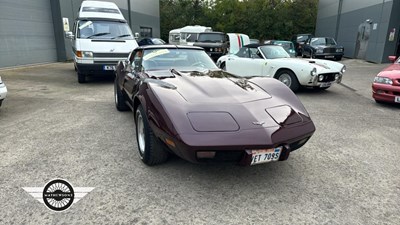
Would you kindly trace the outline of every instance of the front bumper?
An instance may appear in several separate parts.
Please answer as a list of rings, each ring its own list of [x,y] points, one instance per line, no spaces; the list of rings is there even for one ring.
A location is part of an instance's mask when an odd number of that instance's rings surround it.
[[[323,58],[327,59],[332,58],[336,58],[343,57],[344,53],[342,52],[338,52],[336,53],[315,53],[315,57],[318,58]]]
[[[375,100],[388,102],[395,103],[400,103],[395,101],[396,99],[396,95],[399,99],[400,97],[400,86],[396,86],[385,84],[373,83],[372,88],[372,96]]]
[[[0,84],[0,100],[2,100],[6,98],[7,94],[7,89],[4,83]]]
[[[169,149],[180,157],[193,163],[212,162],[234,162],[246,166],[251,165],[252,157],[250,150],[268,149],[272,148],[283,147],[278,161],[282,161],[288,159],[290,153],[304,145],[309,139],[315,131],[315,127],[312,121],[295,127],[280,129],[274,128],[265,128],[254,130],[243,130],[239,132],[230,132],[216,133],[212,135],[208,134],[194,134],[180,135],[174,138],[169,137],[175,144],[174,146],[168,145]],[[211,158],[198,158],[197,152],[215,152],[215,156]]]
[[[323,74],[319,74],[315,76],[311,77],[311,78],[306,86],[315,87],[330,87],[332,84],[337,83],[341,83],[341,82],[343,75],[342,73],[327,73]],[[320,75],[323,75],[324,77],[322,81],[318,81],[320,80],[318,79]],[[338,75],[337,79],[336,80],[335,76]]]
[[[94,74],[105,75],[112,75],[115,73],[115,69],[117,64],[109,63],[103,63],[87,64],[75,63],[76,68],[78,73],[84,74],[87,75],[91,74],[96,75]],[[105,67],[111,68],[115,68],[113,69],[111,69],[105,70]]]

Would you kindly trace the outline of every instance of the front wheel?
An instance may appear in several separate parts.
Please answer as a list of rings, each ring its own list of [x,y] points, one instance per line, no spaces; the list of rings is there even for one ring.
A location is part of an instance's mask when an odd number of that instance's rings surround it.
[[[336,61],[340,61],[342,58],[342,56],[336,56],[335,59]]]
[[[117,78],[115,78],[114,87],[114,95],[115,105],[118,111],[127,111],[129,109],[125,102],[125,98],[122,92],[118,86],[118,82]]]
[[[297,79],[297,78],[293,72],[289,70],[282,70],[278,72],[278,74],[274,77],[283,83],[287,86],[293,91],[297,91],[299,89],[300,85]]]
[[[0,108],[2,104],[4,99],[0,100]]]
[[[160,164],[167,161],[169,154],[164,148],[164,147],[158,138],[154,134],[150,126],[146,115],[142,106],[140,104],[136,111],[136,136],[138,147],[139,153],[142,161],[146,164],[150,166]]]

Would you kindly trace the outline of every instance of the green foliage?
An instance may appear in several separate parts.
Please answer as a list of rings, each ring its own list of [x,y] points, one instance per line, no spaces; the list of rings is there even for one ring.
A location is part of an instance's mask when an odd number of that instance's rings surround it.
[[[200,25],[212,27],[215,31],[244,33],[248,35],[252,38],[256,38],[260,40],[273,39],[284,39],[289,40],[293,34],[302,33],[314,33],[316,20],[317,16],[318,0],[160,0],[161,39],[168,40],[168,35],[170,30],[183,27],[189,25]]]

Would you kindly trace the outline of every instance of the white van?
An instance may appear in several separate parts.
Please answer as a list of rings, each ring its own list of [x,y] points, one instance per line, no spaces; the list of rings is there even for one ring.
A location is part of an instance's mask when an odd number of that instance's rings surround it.
[[[72,40],[72,48],[74,55],[74,63],[78,76],[78,82],[82,83],[86,82],[86,76],[94,74],[114,74],[115,67],[118,61],[126,59],[129,53],[138,45],[127,22],[116,4],[111,2],[95,1],[83,1],[79,10],[78,17],[74,23],[73,32],[67,32],[66,36]]]
[[[180,44],[180,35],[181,37],[180,30],[182,29],[178,28],[180,29],[174,29],[169,32],[169,40],[168,42],[169,44],[178,45]]]
[[[196,26],[186,26],[182,28],[181,27],[179,31],[180,33],[180,44],[183,45],[193,45],[194,43],[198,38],[199,33],[206,32],[212,32],[212,28],[198,25],[194,25]]]

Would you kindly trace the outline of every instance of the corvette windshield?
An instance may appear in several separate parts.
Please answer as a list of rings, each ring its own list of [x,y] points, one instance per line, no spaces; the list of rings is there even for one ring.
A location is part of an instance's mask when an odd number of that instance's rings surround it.
[[[158,49],[146,49],[144,52],[142,65],[143,65],[144,70],[151,70],[174,69],[182,71],[187,71],[210,70],[214,70],[218,69],[218,68],[209,56],[203,50],[195,49],[177,49],[162,48]]]
[[[259,48],[263,54],[267,59],[288,58],[290,58],[290,55],[286,52],[284,48],[280,46],[274,46],[270,45],[272,46],[263,46],[259,47]]]

